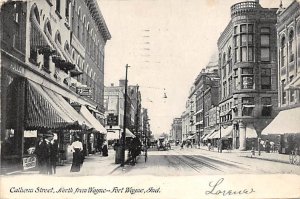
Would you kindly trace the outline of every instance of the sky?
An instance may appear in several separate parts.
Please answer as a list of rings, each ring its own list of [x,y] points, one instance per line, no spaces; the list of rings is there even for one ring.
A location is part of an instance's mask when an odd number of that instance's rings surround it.
[[[217,41],[220,35],[227,25],[230,19],[230,7],[234,4],[242,1],[239,0],[98,0],[98,3],[112,37],[107,43],[105,49],[105,86],[110,86],[112,82],[117,86],[120,79],[125,79],[125,65],[129,64],[128,77],[128,85],[139,85],[142,97],[142,106],[148,109],[150,120],[151,130],[156,137],[163,133],[169,133],[173,118],[180,117],[184,110],[190,89],[195,79],[199,73],[208,63],[212,55],[217,52]],[[280,0],[260,0],[260,4],[264,7],[272,8],[276,8],[280,5]],[[288,6],[292,0],[283,0],[283,5]],[[167,98],[164,98],[164,93],[166,93]]]

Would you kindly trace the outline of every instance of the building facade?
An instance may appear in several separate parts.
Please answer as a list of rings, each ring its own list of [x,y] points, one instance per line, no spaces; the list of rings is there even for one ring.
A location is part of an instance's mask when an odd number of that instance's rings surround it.
[[[263,130],[262,134],[267,138],[275,142],[279,153],[286,153],[288,154],[293,150],[300,146],[300,130],[299,125],[300,119],[300,78],[299,74],[300,68],[300,5],[299,1],[294,1],[284,9],[281,3],[277,13],[277,38],[278,70],[278,107],[279,113],[273,121]]]
[[[105,113],[107,119],[111,115],[117,116],[118,120],[117,124],[111,128],[108,125],[107,129],[111,132],[115,133],[119,133],[123,129],[124,121],[124,104],[125,98],[124,100],[125,90],[125,80],[120,80],[118,87],[113,84],[109,87],[105,87],[104,91]],[[128,86],[126,112],[126,127],[129,131],[129,133],[139,137],[143,136],[142,135],[142,118],[143,118],[141,110],[142,110],[141,101],[141,94],[137,86]],[[117,139],[120,137],[112,134],[107,135],[112,137],[110,139]]]
[[[245,151],[249,144],[246,140],[260,136],[262,129],[275,117],[276,113],[274,110],[277,106],[277,91],[278,87],[277,82],[277,57],[276,34],[276,13],[277,9],[262,8],[258,0],[254,1],[250,1],[234,4],[231,8],[231,19],[227,26],[221,35],[218,40],[219,58],[220,88],[220,97],[219,109],[222,126],[232,128],[231,135],[224,135],[232,138],[232,143],[233,147]]]
[[[59,143],[59,161],[68,160],[71,154],[68,148],[75,136],[80,136],[83,142],[85,155],[96,151],[100,141],[105,139],[106,130],[101,123],[104,119],[103,97],[104,67],[103,63],[104,55],[104,48],[106,41],[110,39],[110,34],[96,1],[86,1],[79,3],[66,0],[45,0],[46,1],[8,2],[1,7],[1,15],[5,13],[5,17],[1,16],[1,25],[6,28],[1,29],[2,38],[1,43],[1,60],[2,64],[1,71],[1,81],[1,133],[1,149],[5,149],[1,157],[1,166],[8,168],[12,165],[18,165],[19,169],[28,169],[36,165],[36,158],[32,152],[39,138],[50,130],[57,135]],[[83,44],[84,39],[93,41],[93,45],[99,45],[92,51],[98,54],[91,57],[86,53],[87,45]],[[86,24],[75,23],[76,18],[80,21],[90,21],[95,29],[92,34],[85,30]],[[78,38],[74,37],[75,26],[80,26],[83,37]],[[12,154],[9,148],[11,144],[20,146]],[[19,119],[15,120],[15,115],[20,115]]]
[[[180,118],[175,118],[174,117],[173,122],[171,126],[170,139],[171,139],[176,142],[177,141],[182,142],[182,119]]]

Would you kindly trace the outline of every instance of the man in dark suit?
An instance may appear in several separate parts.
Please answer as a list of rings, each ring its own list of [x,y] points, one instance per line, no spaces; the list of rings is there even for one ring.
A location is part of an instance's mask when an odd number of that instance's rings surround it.
[[[50,174],[56,174],[56,165],[58,158],[58,143],[57,139],[53,139],[51,142],[50,149]]]
[[[45,133],[47,134],[43,134],[43,136],[41,140],[39,142],[37,146],[36,152],[39,164],[40,175],[41,174],[52,174],[51,169],[50,159],[51,151],[51,143],[50,143],[53,138],[53,133]]]

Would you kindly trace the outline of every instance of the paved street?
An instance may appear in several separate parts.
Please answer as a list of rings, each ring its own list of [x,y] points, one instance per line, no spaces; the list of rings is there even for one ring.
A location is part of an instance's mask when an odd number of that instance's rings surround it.
[[[222,154],[199,149],[181,149],[178,147],[168,151],[150,151],[148,157],[149,157],[147,163],[144,163],[144,157],[140,156],[138,164],[134,166],[126,166],[124,171],[119,169],[112,173],[115,175],[144,175],[167,176],[190,175],[212,175],[235,174],[274,174],[278,173],[285,174],[300,174],[300,168],[299,166],[283,163],[252,158],[248,157],[248,152],[244,152],[244,154],[237,153],[224,151]]]
[[[188,148],[180,149],[180,147],[174,147],[170,150],[166,151],[158,151],[155,149],[150,149],[148,152],[148,160],[145,164],[143,153],[138,159],[138,163],[133,166],[129,164],[125,165],[124,169],[120,167],[120,165],[114,163],[115,159],[114,150],[109,150],[109,157],[104,157],[98,154],[91,155],[86,158],[80,173],[70,173],[71,164],[66,164],[63,166],[57,166],[57,172],[55,176],[104,176],[108,175],[117,176],[126,176],[143,175],[166,176],[183,176],[206,175],[246,174],[296,174],[300,175],[300,166],[274,161],[266,160],[255,158],[250,158],[250,151],[242,152],[229,152],[225,150],[221,153],[194,148]],[[24,171],[26,172],[13,173],[12,175],[39,175],[37,171]],[[261,157],[275,156],[280,154],[265,154]],[[284,158],[289,158],[285,155],[280,155]]]

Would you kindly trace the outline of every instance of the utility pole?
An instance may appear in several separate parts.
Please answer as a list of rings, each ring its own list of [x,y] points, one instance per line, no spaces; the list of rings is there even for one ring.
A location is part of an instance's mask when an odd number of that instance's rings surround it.
[[[139,85],[137,85],[137,104],[136,119],[136,135],[138,135],[139,131],[139,107],[140,109],[139,105],[140,107],[139,103],[140,105],[139,101],[140,103],[139,98]],[[142,136],[141,134],[140,136]]]
[[[131,67],[127,64],[126,63],[126,68],[125,83],[124,106],[124,111],[123,124],[122,141],[122,159],[121,166],[124,167],[125,163],[125,149],[126,133],[126,117],[127,101],[127,84],[128,82],[127,77],[128,71],[128,67]]]

